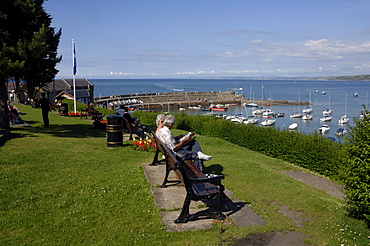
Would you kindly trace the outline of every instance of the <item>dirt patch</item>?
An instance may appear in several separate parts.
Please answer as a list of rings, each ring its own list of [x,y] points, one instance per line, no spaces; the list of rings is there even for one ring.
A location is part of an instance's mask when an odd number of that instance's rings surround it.
[[[281,206],[278,212],[285,216],[289,218],[294,222],[295,226],[300,227],[304,227],[304,222],[306,221],[310,221],[313,219],[306,218],[302,212],[297,212],[293,210],[291,210],[286,206]]]
[[[322,177],[301,171],[297,170],[293,171],[292,170],[288,171],[282,172],[294,178],[295,179],[304,183],[311,186],[324,191],[330,195],[335,197],[341,200],[345,200],[342,191],[342,187],[338,184],[323,177]]]
[[[288,232],[282,232],[260,233],[254,233],[247,236],[248,237],[238,239],[234,241],[236,246],[285,246],[289,245],[300,246],[305,246],[307,245],[303,243],[303,240],[307,237],[302,234],[298,232],[290,231]]]

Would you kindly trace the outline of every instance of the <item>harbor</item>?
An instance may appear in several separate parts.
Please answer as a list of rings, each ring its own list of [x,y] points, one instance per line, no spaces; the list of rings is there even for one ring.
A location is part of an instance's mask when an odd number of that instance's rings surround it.
[[[245,103],[246,104],[252,102],[252,99],[243,97],[244,95],[235,93],[235,91],[212,91],[210,92],[178,92],[156,93],[138,93],[126,95],[120,95],[97,97],[94,98],[94,102],[100,107],[113,109],[123,105],[143,110],[158,111],[162,111],[162,109],[173,109],[198,107],[207,108],[207,109],[212,105],[224,105],[225,107],[232,106],[237,106]],[[279,105],[308,105],[308,102],[283,100],[269,99],[265,100],[253,100],[254,103],[262,107],[264,106]]]
[[[217,79],[140,79],[136,80],[91,80],[95,85],[95,95],[102,95],[95,98],[96,104],[102,107],[110,107],[115,108],[122,104],[137,109],[159,112],[176,113],[181,112],[192,115],[204,115],[208,114],[226,117],[237,116],[241,118],[253,116],[259,121],[255,125],[259,127],[265,127],[260,124],[266,119],[262,114],[252,114],[256,107],[244,107],[252,102],[258,105],[258,109],[268,109],[278,116],[272,118],[273,123],[270,127],[282,130],[291,130],[308,134],[317,133],[321,127],[323,136],[334,138],[340,142],[340,137],[336,136],[336,131],[342,128],[348,132],[349,126],[354,124],[353,117],[360,117],[364,105],[369,106],[368,94],[369,86],[369,81],[354,81],[282,80],[245,80]],[[210,106],[219,104],[229,108],[224,111],[210,111]],[[338,123],[345,114],[349,121],[345,124]],[[305,115],[308,105],[312,110],[309,118]],[[324,117],[327,108],[331,110],[331,117]],[[302,114],[302,118],[290,117],[295,114]],[[323,125],[328,125],[324,130]]]

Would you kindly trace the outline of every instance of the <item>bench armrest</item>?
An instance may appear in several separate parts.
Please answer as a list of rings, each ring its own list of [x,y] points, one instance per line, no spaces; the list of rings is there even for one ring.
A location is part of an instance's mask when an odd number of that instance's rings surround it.
[[[194,183],[202,183],[206,182],[211,183],[222,181],[220,180],[224,179],[224,175],[218,175],[216,176],[215,176],[207,178],[189,178],[190,181]]]

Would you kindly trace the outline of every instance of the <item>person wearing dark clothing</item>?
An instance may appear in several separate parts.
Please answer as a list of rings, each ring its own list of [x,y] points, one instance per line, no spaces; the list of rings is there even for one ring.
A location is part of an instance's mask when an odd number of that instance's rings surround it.
[[[45,97],[45,93],[43,93],[41,94],[42,98],[39,101],[39,107],[41,108],[42,112],[42,116],[44,124],[45,127],[49,127],[49,121],[48,114],[50,110],[50,103],[48,99],[48,98]]]
[[[140,121],[138,118],[135,118],[131,116],[129,112],[128,107],[124,107],[123,110],[124,108],[123,118],[127,120],[126,121],[136,127],[140,127],[141,126]]]

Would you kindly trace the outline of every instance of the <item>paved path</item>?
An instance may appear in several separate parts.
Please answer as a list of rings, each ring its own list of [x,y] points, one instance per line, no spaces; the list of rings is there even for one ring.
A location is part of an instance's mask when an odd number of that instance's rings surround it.
[[[186,193],[184,187],[176,183],[166,188],[159,188],[164,178],[165,168],[164,164],[154,166],[150,166],[149,163],[142,164],[148,182],[152,185],[151,190],[154,197],[157,208],[161,211],[161,220],[166,227],[167,231],[191,231],[212,228],[212,224],[216,222],[213,219],[203,218],[183,224],[175,224],[174,220],[179,216]],[[272,246],[284,246],[289,245],[304,246],[303,240],[308,237],[296,231],[286,231],[282,232],[260,233],[249,234],[247,237],[238,239],[234,241],[235,245]],[[226,189],[225,193],[228,198],[233,197],[233,200],[228,200],[224,205],[223,212],[228,218],[222,223],[229,223],[239,227],[246,227],[258,225],[267,225],[266,221],[254,212],[245,204]],[[325,178],[301,171],[286,171],[284,173],[301,182],[322,190],[339,199],[345,200],[339,185]],[[297,227],[304,227],[304,221],[310,219],[304,218],[304,214],[291,210],[286,206],[282,206],[278,212],[290,218]],[[190,212],[192,215],[206,209],[199,209],[200,202],[192,202]],[[168,180],[177,180],[176,176],[171,172]]]
[[[149,163],[144,163],[143,166],[148,182],[152,185],[151,190],[155,200],[158,209],[165,211],[161,212],[162,221],[165,225],[168,231],[181,231],[205,229],[211,228],[214,221],[214,219],[205,218],[201,218],[195,221],[189,221],[188,223],[176,224],[173,222],[179,215],[186,195],[184,187],[180,185],[175,184],[166,188],[159,188],[163,181],[165,173],[165,165],[163,164],[154,166],[150,166]],[[262,225],[268,224],[261,217],[253,212],[252,209],[245,205],[241,200],[235,198],[232,200],[229,199],[224,205],[223,212],[228,218],[224,223],[232,223],[236,226],[247,227],[245,226]],[[203,202],[193,202],[191,204],[190,214],[194,214],[206,209],[199,209],[197,206]],[[177,180],[176,176],[171,171],[169,180]],[[226,197],[234,197],[230,191],[225,190]]]

